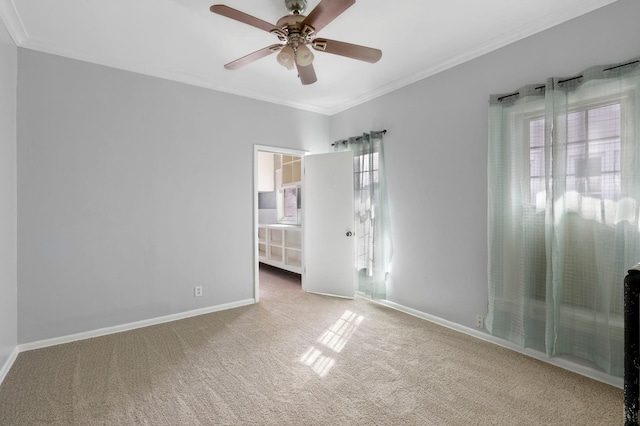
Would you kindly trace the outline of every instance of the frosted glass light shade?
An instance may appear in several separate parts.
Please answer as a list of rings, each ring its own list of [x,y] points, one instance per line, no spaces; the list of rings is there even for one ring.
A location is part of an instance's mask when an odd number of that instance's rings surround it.
[[[295,53],[295,57],[296,63],[300,66],[306,66],[310,65],[313,61],[314,57],[313,53],[310,50],[306,45],[299,45]]]
[[[295,53],[293,49],[290,45],[286,45],[279,53],[277,56],[277,60],[279,64],[285,67],[290,70],[294,65],[294,61]]]

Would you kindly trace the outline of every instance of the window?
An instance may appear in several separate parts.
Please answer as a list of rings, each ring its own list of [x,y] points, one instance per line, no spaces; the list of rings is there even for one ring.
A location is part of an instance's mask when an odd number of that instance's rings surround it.
[[[574,216],[566,215],[567,229],[567,253],[564,261],[569,265],[580,264],[572,275],[585,270],[581,258],[593,258],[593,246],[595,242],[589,234],[579,233],[585,219],[603,223],[612,222],[611,205],[621,199],[621,104],[615,103],[593,105],[585,108],[572,110],[566,117],[566,129],[560,129],[566,136],[565,162],[559,166],[564,170],[565,181],[564,198],[568,212],[574,212]],[[529,142],[529,170],[530,204],[538,213],[545,210],[547,203],[545,185],[547,161],[545,157],[545,117],[535,117],[528,120]],[[530,297],[544,301],[546,295],[545,284],[546,254],[544,243],[544,221],[539,217],[528,221],[529,258],[532,264],[538,265],[531,275]],[[586,285],[596,274],[592,272],[581,277],[567,277],[567,285],[562,296],[562,305],[578,307],[596,308],[597,298],[593,293],[596,286]],[[614,310],[621,313],[622,306],[618,304]]]
[[[368,133],[334,143],[335,151],[349,150],[353,152],[354,218],[356,239],[354,243],[355,247],[355,268],[357,272],[357,290],[360,294],[376,299],[386,299],[386,282],[393,253],[390,225],[389,209],[384,172],[383,136],[385,131]]]
[[[297,187],[286,187],[278,191],[277,207],[278,217],[278,222],[292,224],[298,224],[299,195],[299,191]]]
[[[374,152],[370,154],[355,155],[354,160],[354,177],[356,181],[356,187],[365,188],[372,184],[376,186],[379,182],[379,152]]]
[[[571,194],[579,194],[583,202],[591,203],[596,210],[595,217],[604,218],[605,200],[619,201],[621,193],[621,107],[618,102],[569,112],[567,119],[567,147],[565,168],[567,201],[572,203]],[[544,208],[545,198],[545,148],[544,141],[545,123],[543,117],[531,119],[529,123],[529,159],[530,203],[539,210]]]
[[[571,78],[550,77],[545,84],[531,84],[505,95],[497,94],[490,97],[488,174],[489,306],[485,324],[490,333],[524,346],[542,350],[550,356],[569,355],[591,361],[614,376],[623,373],[623,282],[626,271],[640,260],[640,107],[640,61],[634,60],[626,64],[594,66]]]
[[[354,212],[361,212],[356,219],[356,231],[358,248],[357,253],[356,266],[358,270],[366,271],[367,276],[372,274],[375,238],[374,234],[376,217],[375,212],[375,206],[379,204],[379,152],[354,155],[354,186],[356,193],[355,200],[356,204]]]

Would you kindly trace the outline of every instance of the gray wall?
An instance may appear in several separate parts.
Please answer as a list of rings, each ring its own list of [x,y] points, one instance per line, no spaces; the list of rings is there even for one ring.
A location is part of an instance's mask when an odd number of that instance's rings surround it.
[[[395,251],[391,287],[388,297],[393,301],[465,326],[475,327],[475,315],[485,313],[487,304],[487,170],[488,99],[490,94],[510,92],[525,84],[544,83],[547,77],[573,75],[592,65],[622,61],[640,55],[640,28],[637,24],[640,8],[638,0],[622,0],[604,8],[533,36],[332,117],[331,136],[335,140],[367,130],[388,129],[385,146]]]
[[[17,242],[16,193],[16,99],[17,77],[17,50],[4,24],[0,18],[0,370],[5,364],[17,346],[17,307],[16,246]]]
[[[32,51],[19,49],[18,120],[18,215],[18,277],[20,288],[18,299],[18,341],[24,343],[253,298],[253,144],[316,150],[329,139],[329,117]],[[193,285],[204,285],[204,297],[193,298]],[[281,127],[287,119],[286,131]]]

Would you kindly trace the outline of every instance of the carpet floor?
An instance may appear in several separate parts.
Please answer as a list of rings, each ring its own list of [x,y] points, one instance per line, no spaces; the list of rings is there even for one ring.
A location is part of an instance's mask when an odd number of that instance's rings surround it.
[[[0,388],[0,425],[489,425],[617,425],[623,422],[623,392],[618,389],[446,328],[361,299],[349,300],[304,293],[296,276],[267,266],[261,270],[261,300],[258,304],[86,340],[20,353]]]

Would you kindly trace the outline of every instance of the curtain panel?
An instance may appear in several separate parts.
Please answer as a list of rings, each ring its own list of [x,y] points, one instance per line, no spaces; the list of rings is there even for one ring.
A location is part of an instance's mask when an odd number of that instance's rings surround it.
[[[592,67],[577,76],[547,79],[546,83],[526,86],[513,93],[491,96],[489,118],[488,195],[488,273],[489,295],[486,325],[489,332],[523,346],[538,349],[552,356],[567,354],[591,361],[612,375],[623,376],[623,280],[627,270],[640,261],[639,214],[640,182],[640,58],[625,63]]]
[[[334,143],[334,151],[350,150],[354,154],[354,201],[356,248],[355,268],[357,273],[357,289],[360,294],[376,299],[386,300],[386,281],[390,268],[393,251],[390,227],[390,220],[386,180],[383,143],[384,131],[367,133]]]

